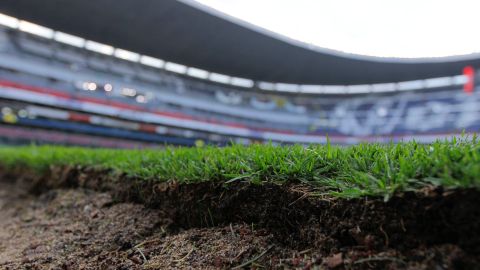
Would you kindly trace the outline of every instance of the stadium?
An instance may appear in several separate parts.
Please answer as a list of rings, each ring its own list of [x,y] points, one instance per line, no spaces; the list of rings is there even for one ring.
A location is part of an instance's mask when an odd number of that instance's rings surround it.
[[[322,48],[289,38],[191,0],[127,0],[65,1],[4,0],[0,2],[0,204],[0,245],[0,268],[11,269],[260,269],[473,269],[480,266],[479,209],[480,146],[476,134],[480,129],[480,94],[479,79],[480,53],[444,57],[404,58],[368,56]]]

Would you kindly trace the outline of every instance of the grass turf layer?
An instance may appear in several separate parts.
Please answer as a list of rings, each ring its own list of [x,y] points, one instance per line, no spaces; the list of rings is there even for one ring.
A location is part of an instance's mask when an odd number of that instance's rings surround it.
[[[305,147],[295,146],[252,145],[247,147],[238,145],[222,148],[211,147],[199,148],[168,148],[164,150],[119,150],[48,146],[0,147],[0,164],[6,168],[22,166],[41,172],[53,166],[71,165],[92,166],[123,172],[136,178],[160,181],[176,181],[180,183],[192,183],[210,181],[229,183],[240,181],[246,181],[256,184],[267,182],[279,183],[296,182],[304,183],[318,189],[321,194],[330,194],[343,197],[358,197],[367,195],[384,196],[387,200],[394,192],[413,190],[427,186],[436,185],[448,188],[478,188],[480,184],[480,142],[475,135],[473,138],[463,138],[441,141],[426,145],[413,142],[386,145],[378,144],[363,144],[349,147],[333,146],[329,144]]]

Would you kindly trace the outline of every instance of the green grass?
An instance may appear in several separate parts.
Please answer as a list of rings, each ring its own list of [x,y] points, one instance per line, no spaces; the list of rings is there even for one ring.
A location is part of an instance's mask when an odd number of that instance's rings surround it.
[[[480,187],[480,143],[476,136],[469,138],[465,137],[448,141],[439,141],[426,145],[413,142],[387,145],[377,144],[364,144],[348,147],[325,145],[317,145],[308,147],[296,146],[253,145],[247,147],[238,145],[224,148],[207,147],[203,148],[168,148],[164,150],[116,150],[50,146],[0,147],[0,163],[6,167],[19,165],[41,171],[46,169],[51,165],[71,165],[94,166],[113,169],[142,179],[154,179],[158,181],[168,181],[173,180],[183,183],[206,181],[221,181],[228,184],[237,181],[248,181],[258,184],[266,182],[284,183],[294,181],[306,183],[337,196],[352,197],[371,195],[389,197],[396,191],[417,189],[429,185],[442,185],[448,188]]]

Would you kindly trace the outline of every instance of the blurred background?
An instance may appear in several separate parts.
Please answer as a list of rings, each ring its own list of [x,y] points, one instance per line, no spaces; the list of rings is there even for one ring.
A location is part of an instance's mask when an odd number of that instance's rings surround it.
[[[401,1],[395,4],[378,1],[359,6],[356,1],[259,1],[121,0],[1,0],[0,8],[0,144],[22,144],[39,143],[118,148],[158,147],[167,144],[191,146],[264,143],[293,144],[326,143],[328,137],[332,143],[348,145],[363,142],[395,142],[415,139],[421,143],[462,133],[472,134],[480,130],[480,90],[476,84],[480,62],[480,42],[474,19],[475,3],[431,1]]]

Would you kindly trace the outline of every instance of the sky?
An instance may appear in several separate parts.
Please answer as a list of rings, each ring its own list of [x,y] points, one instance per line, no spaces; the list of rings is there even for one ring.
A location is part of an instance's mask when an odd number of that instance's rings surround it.
[[[375,56],[411,58],[422,57],[434,57],[469,54],[480,51],[480,0],[315,0],[196,0],[198,2],[240,19],[291,38],[320,47],[358,54]]]

